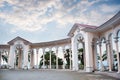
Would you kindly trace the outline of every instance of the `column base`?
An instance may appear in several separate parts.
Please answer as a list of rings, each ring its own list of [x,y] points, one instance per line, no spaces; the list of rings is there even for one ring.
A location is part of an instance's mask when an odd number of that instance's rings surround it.
[[[109,72],[112,72],[112,70],[109,70]]]
[[[10,66],[9,64],[8,69],[15,69],[15,67],[11,65]]]
[[[94,72],[93,69],[93,67],[86,67],[86,72]]]
[[[72,70],[74,71],[78,71],[80,69],[73,67]]]
[[[23,66],[22,69],[28,70],[28,66]]]
[[[43,66],[40,68],[45,69],[46,69],[46,66]]]
[[[116,72],[119,73],[120,73],[120,71]]]

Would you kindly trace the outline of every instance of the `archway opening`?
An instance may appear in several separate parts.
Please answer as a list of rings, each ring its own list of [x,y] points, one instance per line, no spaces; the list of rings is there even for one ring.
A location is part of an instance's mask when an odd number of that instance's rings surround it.
[[[14,68],[20,68],[18,69],[22,68],[23,60],[23,48],[21,44],[17,44],[15,48],[15,57]]]
[[[102,70],[107,71],[108,71],[108,63],[107,59],[108,59],[107,55],[106,46],[106,42],[105,38],[102,38],[101,40],[101,44],[102,56],[101,54],[102,58],[101,56],[102,60],[102,67],[101,65],[102,69]]]
[[[111,34],[108,36],[109,42],[110,53],[111,63],[111,67],[113,71],[117,71],[118,70],[117,67],[117,58],[116,49],[115,45],[114,38],[113,34]]]
[[[77,39],[77,47],[78,59],[78,67],[80,70],[84,70],[85,66],[84,63],[85,65],[85,54],[84,43],[84,39],[82,35],[80,35]]]

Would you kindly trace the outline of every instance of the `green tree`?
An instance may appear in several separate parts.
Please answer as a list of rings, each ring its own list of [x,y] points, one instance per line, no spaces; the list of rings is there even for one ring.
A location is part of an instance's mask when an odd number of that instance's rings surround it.
[[[80,60],[82,65],[84,65],[84,59],[83,48],[82,48],[78,49],[78,51],[79,55],[78,53],[78,59]]]
[[[105,50],[104,53],[102,56],[102,61],[107,60],[107,52]],[[113,57],[116,62],[117,60],[117,54],[115,54],[115,50],[113,50]]]
[[[4,55],[3,52],[0,52],[0,55],[5,62],[8,62],[8,55],[6,54],[6,50]]]
[[[6,62],[8,62],[8,57],[6,55],[2,55],[2,59]]]
[[[66,54],[65,52],[64,57],[66,60],[67,64],[66,64],[69,69],[70,67],[70,50],[68,49],[66,49]]]
[[[102,61],[108,60],[107,59],[107,52],[105,50],[104,53],[102,56]]]
[[[44,54],[45,58],[45,64],[47,68],[48,68],[50,61],[50,56],[49,58],[50,54],[50,51],[49,51]],[[55,51],[51,51],[51,65],[56,65],[56,56],[54,52]],[[58,65],[63,65],[63,60],[62,59],[58,57]],[[41,67],[43,64],[43,55],[40,57],[42,58],[39,65]]]

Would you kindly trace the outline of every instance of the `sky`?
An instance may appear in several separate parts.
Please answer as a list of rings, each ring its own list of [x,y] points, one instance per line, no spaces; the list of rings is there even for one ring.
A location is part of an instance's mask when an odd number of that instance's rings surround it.
[[[34,43],[39,42],[43,42],[56,40],[63,39],[68,37],[67,35],[68,33],[75,23],[85,24],[99,26],[116,14],[120,9],[120,0],[0,0],[0,44],[7,44],[7,42],[13,39],[18,36],[19,36],[29,41]]]

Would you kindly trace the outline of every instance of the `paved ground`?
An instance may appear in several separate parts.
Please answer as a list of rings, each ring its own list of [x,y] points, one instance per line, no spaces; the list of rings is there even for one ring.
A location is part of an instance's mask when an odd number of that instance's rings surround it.
[[[78,72],[68,71],[62,71],[58,70],[60,71],[54,70],[0,70],[0,80],[118,80],[120,79],[111,78],[113,77],[104,76],[99,74],[89,73]]]

